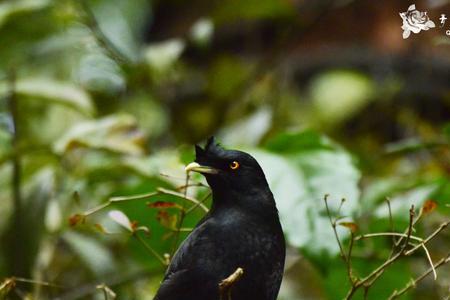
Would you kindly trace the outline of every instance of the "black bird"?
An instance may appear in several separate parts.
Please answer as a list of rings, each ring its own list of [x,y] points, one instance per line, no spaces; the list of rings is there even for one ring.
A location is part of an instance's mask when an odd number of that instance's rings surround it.
[[[193,231],[181,245],[175,254],[154,300],[219,300],[222,294],[219,290],[219,283],[233,273],[239,268],[243,268],[243,276],[233,283],[224,299],[241,300],[276,300],[282,279],[285,257],[285,242],[274,199],[262,169],[252,156],[242,151],[224,149],[216,144],[213,137],[208,140],[205,149],[196,145],[196,160],[186,167],[186,171],[195,171],[203,174],[212,190],[213,203],[209,213],[198,223]]]

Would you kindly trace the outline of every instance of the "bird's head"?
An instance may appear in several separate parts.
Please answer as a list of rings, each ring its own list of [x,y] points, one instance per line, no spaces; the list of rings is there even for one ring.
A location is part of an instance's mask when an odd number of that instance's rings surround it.
[[[205,147],[195,146],[196,157],[195,162],[190,163],[186,168],[186,171],[194,171],[203,174],[214,193],[221,194],[238,193],[242,195],[253,193],[256,191],[270,192],[265,176],[262,169],[256,160],[250,154],[236,150],[226,150],[216,143],[214,137],[209,138]]]

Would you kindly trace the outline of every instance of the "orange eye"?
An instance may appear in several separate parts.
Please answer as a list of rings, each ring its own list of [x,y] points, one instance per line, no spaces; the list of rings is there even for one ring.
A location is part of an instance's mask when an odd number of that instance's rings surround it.
[[[230,167],[233,171],[234,170],[238,169],[240,165],[237,161],[233,161],[230,165]]]

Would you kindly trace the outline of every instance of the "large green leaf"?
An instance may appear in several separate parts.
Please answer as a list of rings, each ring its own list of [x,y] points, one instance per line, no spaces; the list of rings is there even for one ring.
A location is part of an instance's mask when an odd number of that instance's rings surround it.
[[[296,247],[304,248],[311,253],[319,253],[323,251],[330,253],[336,253],[338,249],[325,209],[323,198],[325,194],[330,194],[330,206],[332,210],[336,211],[340,204],[340,199],[345,197],[346,201],[340,213],[349,216],[357,210],[360,193],[358,186],[360,173],[354,165],[352,158],[346,151],[328,139],[312,132],[308,132],[289,133],[283,134],[268,142],[267,147],[268,151],[256,150],[251,152],[261,164],[266,174],[277,203],[283,227],[289,244]],[[345,234],[345,230],[340,233]]]
[[[429,184],[419,185],[413,189],[394,195],[390,198],[391,206],[391,212],[394,217],[400,217],[401,219],[408,220],[409,216],[409,210],[412,204],[418,210],[422,205],[439,187],[439,183],[431,183]],[[374,212],[375,216],[379,218],[389,218],[389,210],[387,206],[381,203],[378,208]]]
[[[96,111],[90,97],[82,88],[75,85],[73,83],[57,81],[49,78],[29,78],[27,79],[21,79],[16,82],[15,89],[16,93],[33,98],[41,99],[72,107],[87,115],[92,115]],[[4,95],[9,92],[7,84],[4,82],[0,84],[0,95]]]
[[[49,0],[16,0],[12,1],[5,1],[0,4],[0,28],[8,19],[16,14],[24,13],[43,8],[43,7],[47,6],[50,2]]]
[[[112,272],[115,268],[115,263],[114,258],[110,250],[107,248],[95,238],[79,233],[75,231],[66,231],[62,237],[72,250],[80,259],[85,265],[89,269],[95,274],[99,276]]]
[[[271,110],[267,107],[263,106],[255,112],[248,116],[244,118],[240,119],[232,124],[222,129],[220,133],[222,141],[226,144],[231,144],[229,145],[238,144],[255,145],[259,143],[263,137],[268,131],[270,127],[272,116]]]
[[[97,120],[78,123],[69,130],[66,135],[56,142],[54,146],[56,152],[63,153],[72,149],[82,147],[106,150],[119,153],[123,153],[135,155],[144,153],[144,141],[142,132],[137,128],[137,124],[134,118],[129,115],[114,115]]]
[[[99,1],[88,1],[86,7],[92,14],[102,33],[118,54],[129,61],[136,62],[140,58],[139,43],[138,38],[142,33],[146,20],[149,9],[149,2],[144,0],[129,1],[113,0],[103,0]]]
[[[149,156],[143,157],[128,157],[122,160],[122,162],[125,166],[134,171],[141,176],[149,178],[154,177],[160,177],[162,173],[166,180],[176,185],[181,185],[185,183],[183,179],[186,174],[184,170],[184,166],[180,160],[179,153],[176,151],[166,149],[156,152]]]

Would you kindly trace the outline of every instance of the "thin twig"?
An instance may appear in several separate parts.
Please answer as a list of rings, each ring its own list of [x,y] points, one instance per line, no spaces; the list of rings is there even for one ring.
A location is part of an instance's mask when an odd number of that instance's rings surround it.
[[[435,281],[437,278],[437,274],[433,264],[433,261],[432,260],[429,252],[425,245],[422,245],[425,252],[428,260],[430,264],[430,266],[433,272],[434,278]]]
[[[191,212],[197,208],[201,205],[205,203],[203,202],[206,202],[211,195],[212,194],[211,191],[207,193],[207,195],[196,204],[192,206],[188,209],[186,211],[186,215],[187,215]]]
[[[392,211],[391,207],[390,200],[389,198],[386,198],[387,208],[388,206],[389,220],[390,228],[391,232],[394,232],[394,224],[392,215]],[[394,246],[396,242],[395,236],[392,237],[393,243],[391,253],[391,255],[394,251],[395,250],[395,246]]]
[[[158,190],[157,192],[153,192],[141,194],[139,194],[131,196],[119,196],[110,198],[109,202],[120,202],[124,201],[137,200],[146,199],[160,194]]]
[[[377,237],[394,236],[398,236],[405,237],[408,235],[404,234],[395,232],[379,232],[381,233],[376,233],[364,234],[356,237],[355,240],[360,240],[372,237]],[[415,236],[411,235],[410,238],[411,239],[422,242],[423,240],[422,238]]]
[[[355,239],[354,240],[354,235],[352,231],[350,231],[351,236],[350,238],[348,250],[347,261],[347,270],[349,279],[352,284],[354,283],[354,280],[352,267],[351,260],[353,247]]]
[[[409,224],[407,232],[407,236],[403,246],[400,252],[403,254],[404,254],[408,245],[412,234],[414,222],[414,216],[415,214],[414,209],[414,205],[412,205],[409,212]]]
[[[176,190],[181,191],[183,191],[190,187],[203,187],[208,188],[210,187],[200,182],[196,182],[198,183],[191,183],[187,185],[178,186],[176,189]]]
[[[204,205],[198,200],[194,198],[188,196],[184,197],[184,195],[180,193],[162,188],[158,188],[156,192],[152,192],[130,196],[120,196],[111,198],[106,202],[88,210],[82,214],[85,217],[89,216],[115,203],[122,202],[147,199],[159,195],[169,195],[177,197],[188,201],[193,203],[198,207],[199,207],[206,212],[209,212],[208,208]]]
[[[132,274],[113,274],[110,276],[106,276],[110,279],[104,284],[110,287],[114,287],[130,283],[136,283],[137,281],[146,279],[159,274],[161,270],[159,267],[151,270],[146,269],[137,271]],[[94,298],[88,296],[97,292],[98,290],[98,282],[94,283],[88,283],[81,285],[78,284],[67,291],[63,294],[56,296],[58,297],[50,298],[53,300],[64,300],[89,299]]]
[[[365,286],[364,289],[364,300],[366,300],[368,298],[369,286]]]
[[[12,289],[16,294],[20,294],[22,292],[18,291],[17,282],[25,283],[30,284],[48,287],[58,288],[60,289],[64,289],[64,287],[60,285],[55,284],[48,282],[37,280],[20,277],[8,277],[10,278],[6,278],[1,282],[0,287],[0,297],[3,296],[7,296]],[[3,299],[5,298],[0,298]]]
[[[185,182],[186,179],[185,176],[181,177],[176,176],[164,173],[161,173],[160,171],[159,175],[163,177],[169,178],[175,180],[179,180]]]
[[[139,236],[137,232],[133,235],[140,243],[141,243],[148,252],[156,258],[157,258],[160,263],[164,266],[167,266],[166,261],[161,255],[147,243],[145,241],[141,236]]]
[[[104,298],[105,300],[109,300],[111,295],[112,300],[113,299],[116,299],[116,293],[109,287],[105,284],[99,284],[101,285],[97,285],[96,288],[101,290],[103,292]]]
[[[17,282],[27,283],[40,285],[41,286],[53,287],[58,288],[65,288],[64,286],[58,285],[56,284],[43,281],[30,279],[19,277],[13,277],[11,279]]]
[[[421,219],[422,215],[422,210],[420,210],[419,214],[415,220],[413,221],[412,225],[413,229],[414,227],[419,220]],[[395,247],[399,246],[403,239],[402,237],[395,243]],[[409,227],[405,230],[404,234],[406,235],[409,229]]]
[[[347,294],[345,299],[351,299],[356,291],[362,286],[365,286],[366,289],[369,289],[372,284],[383,274],[386,268],[387,268],[403,255],[407,256],[406,255],[405,250],[410,240],[414,222],[414,206],[412,205],[409,212],[410,217],[407,232],[405,233],[406,237],[406,242],[400,251],[391,256],[382,264],[374,270],[368,275],[360,280],[355,282]]]
[[[201,204],[201,201],[192,197],[185,195],[185,193],[180,193],[162,188],[158,188],[157,190],[160,194],[171,195],[188,201],[198,205],[200,207],[206,212],[210,211],[209,210],[205,205]]]
[[[333,221],[330,210],[328,204],[328,199],[329,195],[327,193],[324,197],[324,200],[328,217],[334,233],[337,243],[338,243],[341,255],[341,256],[346,264],[347,262],[347,257],[345,253],[342,245],[337,232],[336,225],[336,221]]]
[[[343,199],[342,197],[341,202],[338,209],[337,215],[340,216],[341,210],[343,206],[344,202],[345,204],[346,199],[344,197]]]
[[[180,234],[180,228],[182,227],[186,213],[186,204],[183,200],[182,207],[180,211],[178,222],[177,221],[175,235],[172,247],[172,250],[170,254],[171,258],[173,256],[177,248],[179,238]],[[189,182],[190,177],[190,173],[188,170],[186,173],[186,177],[185,184],[186,188],[184,189],[183,198],[186,199],[187,197]],[[196,202],[199,203],[201,202]]]
[[[417,245],[413,248],[405,252],[405,255],[409,255],[416,251],[417,249],[423,245],[428,243],[430,241],[435,237],[444,229],[450,224],[450,220],[448,220],[440,225],[438,229],[437,229],[429,236],[423,241],[419,244]]]
[[[447,256],[438,261],[433,267],[431,267],[425,272],[421,275],[415,279],[409,282],[404,288],[399,291],[395,290],[388,299],[393,299],[397,298],[405,293],[410,289],[414,287],[431,273],[435,270],[447,263],[450,262],[450,252]]]

